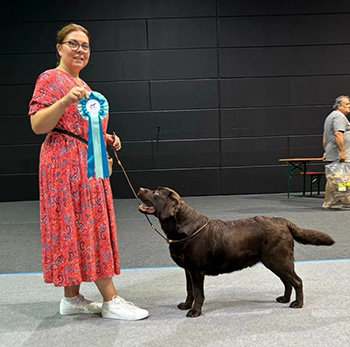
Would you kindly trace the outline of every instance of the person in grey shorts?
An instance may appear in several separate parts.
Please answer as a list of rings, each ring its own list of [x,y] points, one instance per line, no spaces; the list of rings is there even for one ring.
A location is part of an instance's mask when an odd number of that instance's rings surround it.
[[[350,123],[346,116],[350,113],[350,100],[349,96],[341,95],[335,99],[333,110],[327,117],[324,123],[323,143],[323,147],[325,151],[324,156],[324,160],[329,163],[332,162],[338,162],[350,161]],[[327,181],[326,186],[325,199],[322,208],[329,208],[330,193]]]

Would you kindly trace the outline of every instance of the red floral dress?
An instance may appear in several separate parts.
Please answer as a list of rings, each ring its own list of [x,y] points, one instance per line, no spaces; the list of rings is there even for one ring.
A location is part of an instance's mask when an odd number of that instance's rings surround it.
[[[40,208],[44,281],[48,283],[52,283],[56,286],[68,286],[77,285],[83,282],[93,282],[99,279],[112,277],[116,274],[120,274],[120,268],[117,238],[117,231],[112,192],[109,179],[87,178],[87,145],[76,139],[61,133],[49,132],[41,147],[39,181],[40,179]],[[33,115],[38,111],[53,104],[68,93],[70,89],[79,85],[71,75],[56,69],[46,71],[39,76],[30,105],[29,115]],[[88,140],[88,122],[79,115],[76,104],[72,104],[63,114],[56,126],[82,137]],[[108,115],[102,122],[103,132],[107,133]],[[85,84],[87,90],[91,89]]]

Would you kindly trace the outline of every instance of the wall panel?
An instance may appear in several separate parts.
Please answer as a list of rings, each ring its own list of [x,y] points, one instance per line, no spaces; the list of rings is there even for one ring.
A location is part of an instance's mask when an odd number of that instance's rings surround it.
[[[0,14],[1,21],[54,21],[58,20],[71,21],[75,21],[79,20],[84,21],[93,19],[97,21],[101,20],[126,19],[164,17],[174,18],[179,17],[204,17],[216,15],[216,1],[214,0],[127,0],[123,1],[107,0],[103,0],[99,2],[91,0],[78,1],[73,5],[71,1],[67,0],[61,0],[59,5],[53,11],[51,3],[44,0],[37,0],[34,7],[31,3],[17,0],[2,0],[2,10]]]
[[[220,191],[220,170],[217,168],[206,168],[192,169],[164,170],[134,171],[128,171],[128,175],[136,191],[141,187],[154,189],[160,186],[170,187],[178,192],[181,196],[196,195],[203,195],[203,187],[206,187],[205,195],[210,195],[219,194],[216,192]],[[122,172],[119,171],[114,173],[111,179],[114,198],[122,198],[126,196],[131,197],[130,193],[130,189]]]
[[[299,136],[289,136],[289,152],[290,157],[294,157],[296,158],[301,156],[306,157],[322,157],[324,152],[322,145],[322,131],[319,135]]]
[[[278,158],[295,156],[321,156],[323,124],[325,117],[331,112],[334,99],[341,94],[350,94],[350,65],[347,58],[350,54],[350,40],[347,31],[350,14],[350,3],[344,0],[334,1],[294,1],[284,2],[272,0],[267,3],[259,0],[134,0],[72,1],[63,0],[56,4],[53,11],[51,2],[39,0],[34,3],[4,0],[0,4],[0,27],[3,37],[0,53],[0,201],[38,199],[38,166],[40,146],[46,136],[32,133],[28,116],[28,106],[37,77],[45,70],[56,67],[56,31],[71,21],[86,26],[92,36],[92,50],[90,62],[81,75],[93,89],[102,93],[108,98],[110,106],[109,132],[115,131],[122,138],[122,148],[119,155],[135,186],[156,187],[161,185],[173,187],[183,195],[270,193],[286,191],[286,165],[279,163]],[[112,186],[116,197],[132,197],[131,192],[119,168],[115,165]],[[299,176],[293,180],[293,190],[298,189]]]
[[[226,48],[221,50],[220,59],[220,77],[255,77],[278,76],[319,75],[350,74],[350,66],[347,58],[350,53],[350,45],[340,46],[333,46],[331,50],[329,46],[309,46],[287,47],[270,47],[248,48]]]
[[[147,82],[99,82],[95,83],[90,83],[89,85],[92,90],[96,90],[103,94],[107,99],[109,104],[109,108],[110,112],[133,111],[145,110],[149,110],[150,106],[149,83]]]
[[[220,47],[238,47],[271,46],[313,45],[336,44],[350,44],[350,39],[347,33],[350,14],[347,13],[343,14],[312,15],[282,16],[264,16],[258,17],[254,16],[242,17],[225,17],[220,19],[219,35],[220,39]]]
[[[238,109],[224,109],[221,113],[221,133],[223,138],[234,137],[240,137],[283,136],[287,136],[291,134],[298,135],[307,135],[315,132],[319,134],[323,132],[323,124],[325,119],[329,112],[329,107],[317,106],[319,107],[309,106],[307,107],[282,107],[266,108],[266,107]]]
[[[30,85],[34,89],[35,82],[40,74],[47,69],[55,68],[56,64],[56,58],[53,50],[53,53],[39,54],[12,54],[0,55],[0,74],[1,78],[0,82],[1,86]]]
[[[0,115],[24,115],[28,114],[28,109],[30,100],[31,100],[34,89],[34,84],[29,85],[8,85],[0,86],[0,92],[1,98],[4,102],[0,102]]]
[[[190,81],[178,81],[156,82],[151,82],[152,110],[173,109],[192,109],[211,108],[215,108],[218,106],[217,93],[217,81],[213,80],[205,81]]]
[[[287,168],[277,164],[273,166],[238,167],[230,168],[222,168],[222,194],[254,194],[258,192],[261,193],[274,193],[281,192],[281,186],[286,192],[287,188]]]
[[[149,49],[155,49],[182,48],[196,48],[217,47],[216,18],[193,18],[191,19],[182,19],[164,20],[166,19],[152,20],[148,20],[149,40]]]
[[[143,141],[123,142],[123,147],[118,156],[126,169],[138,170],[143,169],[175,169],[207,167],[218,167],[220,164],[220,146],[218,138],[209,140],[186,140],[164,141]]]
[[[237,79],[230,79],[220,80],[220,86],[221,104],[222,108],[233,107],[239,108],[246,107],[281,106],[287,106],[289,102],[289,80],[286,78],[241,78]]]
[[[242,166],[274,165],[278,164],[278,159],[287,157],[288,153],[288,139],[285,137],[252,137],[250,138],[224,139],[223,138],[222,143],[221,159],[223,167]]]
[[[100,51],[130,50],[143,49],[147,49],[147,39],[146,20],[130,20],[108,21],[90,21],[92,20],[81,23],[91,32],[93,52]],[[41,53],[55,52],[56,36],[58,30],[67,24],[64,20],[60,22],[24,22],[19,25],[18,22],[10,23],[0,23],[0,29],[5,37],[20,37],[25,32],[27,37],[38,38],[35,40],[21,40],[20,44],[17,40],[9,39],[5,45],[0,45],[0,54],[9,53],[7,54],[20,53],[32,53],[36,54]]]
[[[143,51],[132,51],[95,53],[91,59],[92,64],[84,71],[84,77],[90,81],[107,81],[112,80],[116,81],[139,80],[201,78],[217,77],[217,67],[216,50],[210,49],[199,49],[197,50]]]
[[[193,138],[197,139],[212,138],[219,138],[219,110],[186,110],[174,111],[164,110],[166,111],[147,112],[111,113],[110,118],[109,127],[110,131],[116,131],[123,140],[133,141],[138,140],[152,140],[189,139]]]
[[[6,165],[0,165],[0,175],[7,174],[35,174],[38,172],[39,162],[40,149],[41,145],[30,145],[6,145],[0,146],[0,163],[6,163]]]
[[[220,151],[219,140],[215,139],[209,140],[197,140],[193,141],[187,140],[182,140],[157,142],[153,142],[153,149],[155,160],[155,168],[163,169],[190,168],[196,167],[197,168],[218,167],[220,164]]]
[[[33,200],[39,200],[39,179],[38,174],[10,174],[6,175],[0,174],[0,200],[3,202],[10,201]]]
[[[0,116],[0,145],[13,145],[36,144],[40,144],[44,139],[45,135],[36,135],[31,129],[30,120],[29,116],[25,115],[26,116]]]
[[[332,105],[336,96],[345,94],[346,95],[350,94],[350,76],[343,74],[344,75],[324,76],[317,76],[295,77],[289,78],[290,98],[290,104],[293,105]],[[331,112],[329,106],[324,108],[326,112]]]
[[[112,21],[87,21],[82,24],[87,27],[92,37],[92,44],[93,52],[106,51],[131,50],[136,50],[147,49],[147,25],[146,20],[116,20]]]
[[[236,1],[228,0],[218,0],[218,12],[219,16],[242,16],[251,15],[249,16],[273,15],[282,16],[290,14],[300,15],[301,14],[308,14],[337,13],[350,12],[350,3],[345,0],[339,0],[332,2],[326,0],[308,1],[303,0],[283,1],[271,1],[267,2],[258,0],[240,0]]]

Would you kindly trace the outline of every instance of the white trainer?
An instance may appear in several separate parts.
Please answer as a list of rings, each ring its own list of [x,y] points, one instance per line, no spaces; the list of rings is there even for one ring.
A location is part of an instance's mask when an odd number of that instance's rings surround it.
[[[78,296],[71,300],[67,300],[66,298],[62,298],[60,303],[60,307],[59,311],[61,315],[69,315],[83,313],[101,313],[102,311],[102,303],[98,302],[95,302],[85,299],[84,296],[79,294]]]
[[[149,314],[147,310],[139,308],[132,303],[126,301],[119,296],[114,296],[112,300],[107,302],[103,302],[102,311],[102,317],[107,318],[125,320],[140,320],[146,318]]]

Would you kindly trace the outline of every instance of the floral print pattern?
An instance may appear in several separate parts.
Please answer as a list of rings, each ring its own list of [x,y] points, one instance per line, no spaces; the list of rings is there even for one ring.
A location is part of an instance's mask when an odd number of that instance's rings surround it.
[[[109,178],[103,179],[87,178],[87,145],[76,139],[61,133],[49,132],[41,148],[39,177],[40,185],[40,209],[44,281],[48,283],[52,283],[56,286],[68,286],[77,285],[83,282],[93,282],[99,279],[112,277],[116,274],[120,274],[120,268],[117,238],[117,229],[113,203],[113,198]],[[55,103],[68,93],[70,89],[78,85],[77,81],[67,73],[56,69],[44,71],[38,78],[30,105],[29,115],[33,115],[40,110]],[[82,137],[88,140],[88,122],[81,117],[77,109],[77,104],[72,104],[63,114],[56,126]],[[103,133],[107,132],[108,116],[102,121]],[[86,83],[84,82],[85,87],[90,90]]]

